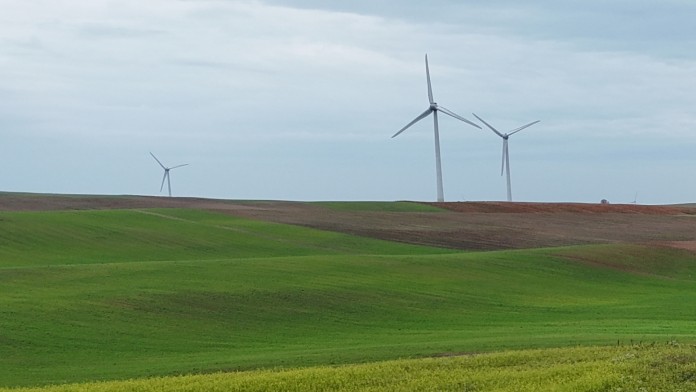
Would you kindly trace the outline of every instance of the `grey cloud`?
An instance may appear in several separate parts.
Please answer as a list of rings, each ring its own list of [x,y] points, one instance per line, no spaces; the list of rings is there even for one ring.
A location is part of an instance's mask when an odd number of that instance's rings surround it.
[[[74,27],[78,35],[89,38],[116,39],[137,39],[148,38],[154,36],[163,35],[167,34],[164,30],[136,28],[115,24],[111,25],[100,23],[85,23]]]

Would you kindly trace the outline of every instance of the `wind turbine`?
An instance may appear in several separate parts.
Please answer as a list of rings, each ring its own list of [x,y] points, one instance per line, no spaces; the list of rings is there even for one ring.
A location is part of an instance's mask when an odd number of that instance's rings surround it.
[[[525,125],[503,134],[497,130],[477,115],[472,113],[474,116],[489,128],[495,133],[503,139],[502,163],[501,172],[502,177],[504,170],[507,175],[507,202],[513,201],[512,200],[509,157],[508,142],[509,137],[518,132],[541,121],[539,120],[535,121]]]
[[[170,174],[170,170],[189,165],[187,164],[183,164],[171,167],[165,167],[159,160],[151,151],[150,154],[157,162],[162,168],[164,171],[160,192],[162,191],[164,184],[165,180],[167,181],[169,198],[170,197],[172,196],[171,191]]]
[[[441,112],[464,122],[477,128],[481,129],[481,127],[474,123],[437,104],[434,100],[432,91],[427,54],[425,56],[426,73],[429,103],[430,104],[429,108],[405,126],[391,137],[394,138],[419,121],[423,119],[432,113],[433,114],[434,124],[435,154],[436,160],[437,188],[437,202],[444,202],[444,197],[442,175],[439,134],[438,117],[438,112]]]

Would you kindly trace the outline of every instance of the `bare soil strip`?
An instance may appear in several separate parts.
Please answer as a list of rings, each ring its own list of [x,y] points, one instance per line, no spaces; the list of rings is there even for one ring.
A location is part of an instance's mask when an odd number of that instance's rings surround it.
[[[507,202],[447,202],[443,203],[424,203],[457,212],[470,213],[478,212],[481,213],[557,213],[561,212],[568,213],[597,214],[617,213],[634,214],[665,215],[696,214],[696,208],[685,206],[662,206],[631,204],[599,204],[577,203],[551,203]]]

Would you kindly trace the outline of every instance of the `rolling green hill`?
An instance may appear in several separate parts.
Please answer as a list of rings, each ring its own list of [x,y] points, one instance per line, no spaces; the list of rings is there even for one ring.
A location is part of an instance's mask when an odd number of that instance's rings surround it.
[[[19,267],[26,266],[179,260],[203,260],[207,259],[352,254],[427,254],[448,252],[440,249],[413,246],[298,227],[252,220],[190,209],[146,209],[138,210],[63,211],[53,212],[0,212],[0,267]]]
[[[696,256],[685,251],[632,245],[610,245],[533,250],[468,253],[399,244],[285,225],[267,223],[194,210],[164,209],[154,210],[0,213],[0,386],[40,385],[230,370],[339,364],[453,353],[631,342],[695,341],[696,333],[692,307],[695,302]]]

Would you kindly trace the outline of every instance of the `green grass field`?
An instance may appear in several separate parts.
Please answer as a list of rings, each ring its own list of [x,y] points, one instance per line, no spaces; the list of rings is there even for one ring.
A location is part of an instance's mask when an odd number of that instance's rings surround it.
[[[145,210],[128,210],[0,213],[0,267],[16,267],[124,262],[227,259],[236,258],[281,257],[367,253],[372,254],[428,254],[449,252],[444,250],[406,245],[292,226],[268,223],[201,211],[181,209],[149,209]]]
[[[629,245],[594,246],[531,250],[469,253],[392,243],[193,210],[149,210],[0,213],[0,386],[12,387],[278,367],[287,368],[359,363],[453,353],[628,343],[694,342],[696,335],[693,306],[696,301],[696,256],[685,251]]]

